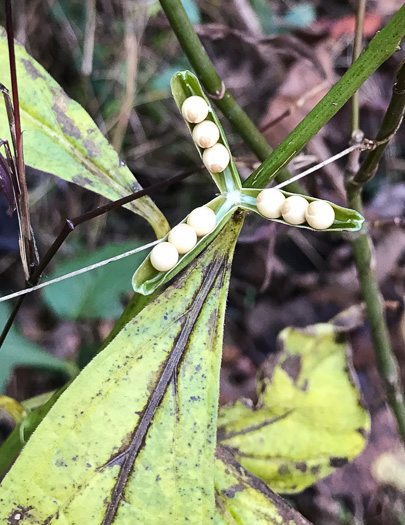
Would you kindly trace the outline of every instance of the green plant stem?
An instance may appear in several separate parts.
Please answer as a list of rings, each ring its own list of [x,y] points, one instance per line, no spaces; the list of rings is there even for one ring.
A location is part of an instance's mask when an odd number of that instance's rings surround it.
[[[350,193],[360,193],[364,184],[370,180],[375,174],[378,168],[379,163],[390,138],[395,133],[402,121],[404,115],[405,101],[405,65],[404,62],[400,65],[397,75],[397,81],[393,89],[393,94],[382,123],[375,140],[380,144],[372,151],[368,154],[358,171],[348,183],[347,187]]]
[[[244,184],[245,187],[261,188],[268,183],[290,159],[297,155],[306,144],[321,128],[352,96],[372,73],[388,58],[396,51],[405,33],[405,6],[404,4],[383,29],[376,34],[366,49],[350,68],[326,95],[258,169],[254,171]]]
[[[355,35],[353,46],[353,50],[352,61],[354,63],[360,55],[362,51],[362,47],[363,33],[362,29],[364,24],[365,13],[366,7],[366,0],[359,0],[356,15],[356,28],[360,28],[362,30],[356,30]],[[353,94],[352,101],[352,124],[351,122],[352,131],[359,129],[359,92],[358,90]]]
[[[384,303],[373,267],[374,263],[372,242],[368,234],[362,233],[351,242],[356,267],[358,274],[361,292],[365,304],[370,326],[371,333],[376,355],[378,370],[384,384],[388,402],[396,418],[398,429],[401,438],[405,443],[405,402],[398,364],[392,350],[384,310]],[[350,207],[362,213],[363,208],[361,195],[357,192],[353,195],[348,195]]]
[[[395,416],[400,436],[405,444],[405,402],[399,367],[391,346],[389,334],[385,316],[383,299],[374,269],[373,247],[371,238],[365,230],[351,241],[355,264],[357,269],[362,296],[365,303],[375,350],[378,370],[385,387],[388,402]],[[374,176],[381,158],[389,139],[394,135],[402,120],[405,106],[405,68],[403,63],[399,70],[397,79],[392,98],[378,134],[376,140],[382,142],[377,148],[369,153],[357,172],[346,178],[346,186],[349,206],[364,215],[361,191],[364,184]],[[356,36],[352,60],[356,60],[361,51],[362,31],[365,9],[365,0],[359,0],[356,21]],[[359,127],[359,100],[357,96],[352,98],[352,133],[357,131]]]
[[[262,162],[271,154],[273,150],[258,129],[225,86],[215,69],[192,25],[182,4],[181,0],[160,0],[160,3],[183,50],[187,56],[199,79],[210,97],[241,136],[245,142]],[[293,183],[286,187],[286,191],[306,194],[305,190],[297,183]],[[278,173],[277,180],[283,182],[291,177],[288,169],[283,169]]]

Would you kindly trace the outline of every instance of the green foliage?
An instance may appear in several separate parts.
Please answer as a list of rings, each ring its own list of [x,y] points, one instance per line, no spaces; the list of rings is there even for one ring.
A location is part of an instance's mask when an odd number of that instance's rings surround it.
[[[122,312],[122,299],[128,292],[128,286],[134,270],[142,260],[143,254],[139,253],[89,272],[79,275],[72,279],[60,282],[44,289],[43,293],[46,304],[59,316],[74,319],[94,319],[107,318],[111,319],[118,318]],[[129,241],[124,243],[119,243],[105,246],[91,253],[86,252],[78,255],[73,259],[59,264],[56,270],[47,277],[52,279],[128,251],[140,245],[139,241]]]
[[[68,377],[73,378],[78,372],[77,367],[72,363],[58,359],[51,355],[44,352],[33,343],[29,341],[19,334],[14,326],[12,327],[8,336],[1,350],[0,357],[1,361],[0,372],[0,392],[4,392],[5,387],[11,373],[16,367],[21,366],[41,368],[63,373]],[[0,326],[4,326],[8,318],[9,312],[4,303],[0,305]]]
[[[16,44],[15,49],[18,81],[25,88],[20,90],[20,108],[24,141],[24,155],[26,163],[36,169],[50,173],[114,200],[139,190],[140,186],[128,168],[120,160],[116,152],[101,133],[92,119],[81,106],[69,98],[63,90],[41,66],[25,50],[21,45]],[[144,197],[127,205],[128,209],[144,217],[154,229],[159,238],[168,231],[167,221],[149,197]],[[0,68],[2,72],[2,82],[10,90],[11,83],[10,79],[6,35],[4,28],[0,28]],[[3,140],[7,139],[11,142],[3,98],[0,96],[0,136]]]
[[[225,134],[219,119],[207,96],[205,94],[196,76],[188,70],[178,72],[174,75],[171,81],[171,86],[173,97],[180,111],[183,104],[186,99],[192,96],[198,96],[204,98],[207,103],[209,108],[209,112],[206,120],[210,120],[215,123],[219,130],[220,134],[219,143],[224,145],[229,150],[229,145]],[[232,156],[231,156],[229,164],[222,173],[210,173],[213,180],[217,186],[221,193],[232,192],[241,188],[241,183],[239,175]],[[184,121],[191,133],[195,125]],[[197,149],[202,159],[203,148],[196,145]]]
[[[287,505],[285,501],[270,490],[266,484],[243,468],[226,449],[218,445],[216,455],[215,470],[216,514],[214,520],[215,525],[264,525],[269,523],[279,525],[310,525],[310,523],[297,512]]]
[[[118,506],[116,523],[126,523],[130,520],[157,524],[171,516],[182,522],[192,515],[194,524],[208,522],[214,515],[215,503],[213,482],[219,371],[221,358],[223,320],[229,276],[229,265],[236,239],[242,225],[241,220],[230,222],[218,238],[175,284],[160,295],[118,334],[111,344],[90,363],[50,411],[28,443],[20,457],[2,484],[1,496],[0,521],[8,519],[21,507],[31,509],[23,523],[53,522],[62,517],[68,523],[101,523],[104,516],[112,516]],[[37,461],[32,464],[33,453]]]
[[[370,426],[369,414],[364,407],[351,369],[350,350],[342,332],[331,324],[320,324],[302,329],[286,328],[279,336],[279,352],[268,359],[261,367],[257,389],[259,398],[256,407],[241,399],[232,405],[221,409],[219,416],[219,441],[231,451],[244,467],[267,482],[274,491],[284,493],[299,492],[351,460],[364,449]]]

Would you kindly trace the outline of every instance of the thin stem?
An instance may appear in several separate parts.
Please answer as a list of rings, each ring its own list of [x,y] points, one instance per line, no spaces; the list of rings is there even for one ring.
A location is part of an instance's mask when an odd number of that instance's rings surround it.
[[[357,9],[356,14],[356,28],[353,46],[352,63],[356,61],[360,55],[362,51],[363,43],[363,33],[362,29],[364,25],[364,21],[366,8],[366,0],[359,0]],[[352,101],[352,121],[351,123],[352,131],[359,129],[359,92],[358,90],[353,94]]]
[[[374,269],[373,247],[371,238],[364,228],[359,235],[353,238],[351,243],[362,295],[365,302],[371,333],[376,355],[378,370],[385,387],[388,402],[396,418],[399,434],[405,443],[405,402],[398,363],[392,350],[385,316],[383,299]],[[353,166],[357,159],[351,159],[350,166],[346,178],[346,184],[349,206],[363,214],[363,206],[361,193],[364,183],[371,179],[377,170],[379,161],[389,139],[394,135],[402,120],[405,104],[405,68],[403,64],[398,73],[398,81],[394,88],[393,95],[376,140],[381,142],[374,150],[369,152],[366,158],[356,173],[352,173]],[[364,0],[359,0],[356,22],[356,44],[353,54],[354,61],[360,52],[358,44],[362,39],[362,26],[364,18],[365,4]],[[352,135],[357,133],[359,128],[359,109],[358,98],[352,101]]]
[[[246,143],[261,161],[265,160],[273,151],[269,144],[223,83],[197,35],[180,0],[160,0],[161,5],[180,44],[205,89],[214,102],[234,127]],[[278,183],[289,179],[290,173],[285,168],[278,173]],[[305,193],[305,190],[298,184],[290,184],[287,190],[298,193]]]
[[[71,219],[67,219],[61,231],[35,269],[32,273],[27,284],[29,287],[36,286],[40,279],[42,273],[46,267],[53,258],[70,233],[75,229],[75,227],[130,202],[132,202],[144,196],[149,195],[162,189],[172,184],[180,181],[199,171],[194,169],[187,172],[182,173],[167,180],[157,183],[132,194],[115,201],[106,204],[78,217]],[[8,320],[0,335],[0,349],[3,344],[15,319],[18,312],[26,296],[22,295],[18,299]],[[203,165],[200,170],[204,169]]]
[[[339,159],[357,150],[359,151],[367,148],[361,144],[356,144],[349,147],[337,154],[322,162],[315,165],[303,172],[291,178],[290,181],[295,181],[305,177],[310,174]],[[274,187],[274,189],[280,189],[286,186],[290,182],[288,181],[281,183]]]

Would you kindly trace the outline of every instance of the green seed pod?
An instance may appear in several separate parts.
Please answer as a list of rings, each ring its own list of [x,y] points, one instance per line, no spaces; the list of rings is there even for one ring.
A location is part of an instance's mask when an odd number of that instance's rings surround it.
[[[269,188],[261,191],[257,197],[256,202],[257,208],[260,214],[267,218],[271,219],[275,219],[281,217],[281,209],[286,199],[282,192],[276,189]]]

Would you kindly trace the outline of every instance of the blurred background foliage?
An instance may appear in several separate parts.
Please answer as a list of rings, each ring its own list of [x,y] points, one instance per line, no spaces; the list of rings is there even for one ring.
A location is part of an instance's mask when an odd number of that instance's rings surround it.
[[[156,0],[16,0],[13,4],[16,37],[69,94],[86,109],[144,187],[199,166],[198,156],[170,93],[169,82],[174,71],[190,67]],[[227,86],[257,124],[264,125],[291,108],[290,115],[265,132],[269,143],[275,148],[350,65],[355,2],[326,1],[294,2],[259,0],[182,0],[185,8]],[[243,395],[256,400],[255,372],[267,355],[275,350],[277,332],[289,325],[304,326],[324,321],[361,300],[349,245],[344,236],[288,228],[250,216],[247,221],[237,246],[228,304],[220,400],[223,404]],[[86,364],[106,337],[131,294],[130,276],[143,257],[136,256],[27,297],[8,347],[19,357],[0,368],[1,392],[20,400],[57,388],[75,373],[75,366]],[[356,369],[374,420],[370,444],[362,457],[293,499],[301,511],[316,524],[405,524],[404,488],[397,474],[404,454],[386,408],[383,391],[376,369],[367,324],[357,327],[351,334]],[[388,307],[387,312],[394,350],[404,371],[405,229],[404,130],[400,130],[389,146],[377,176],[366,188],[366,213],[376,245],[376,270]],[[154,239],[147,222],[124,209],[79,226],[64,245],[44,277],[49,279]],[[103,198],[57,178],[27,169],[34,232],[42,255],[58,233],[65,217],[75,217],[105,202]],[[190,210],[212,199],[214,189],[207,173],[200,172],[152,197],[173,226]],[[361,125],[367,137],[375,137],[391,93],[396,68],[404,53],[397,53],[361,89]],[[0,288],[3,295],[24,287],[24,276],[19,262],[16,219],[6,216],[7,204],[0,198]],[[348,145],[350,114],[347,106],[317,135],[290,168],[294,173],[309,161],[322,161]],[[306,179],[309,194],[344,204],[343,161]],[[397,0],[369,1],[364,34],[370,39],[402,3]],[[235,154],[239,171],[245,178],[258,162],[243,146]],[[223,121],[231,146],[240,139]],[[4,26],[4,11],[0,7],[0,23]],[[400,218],[396,226],[389,219]]]

